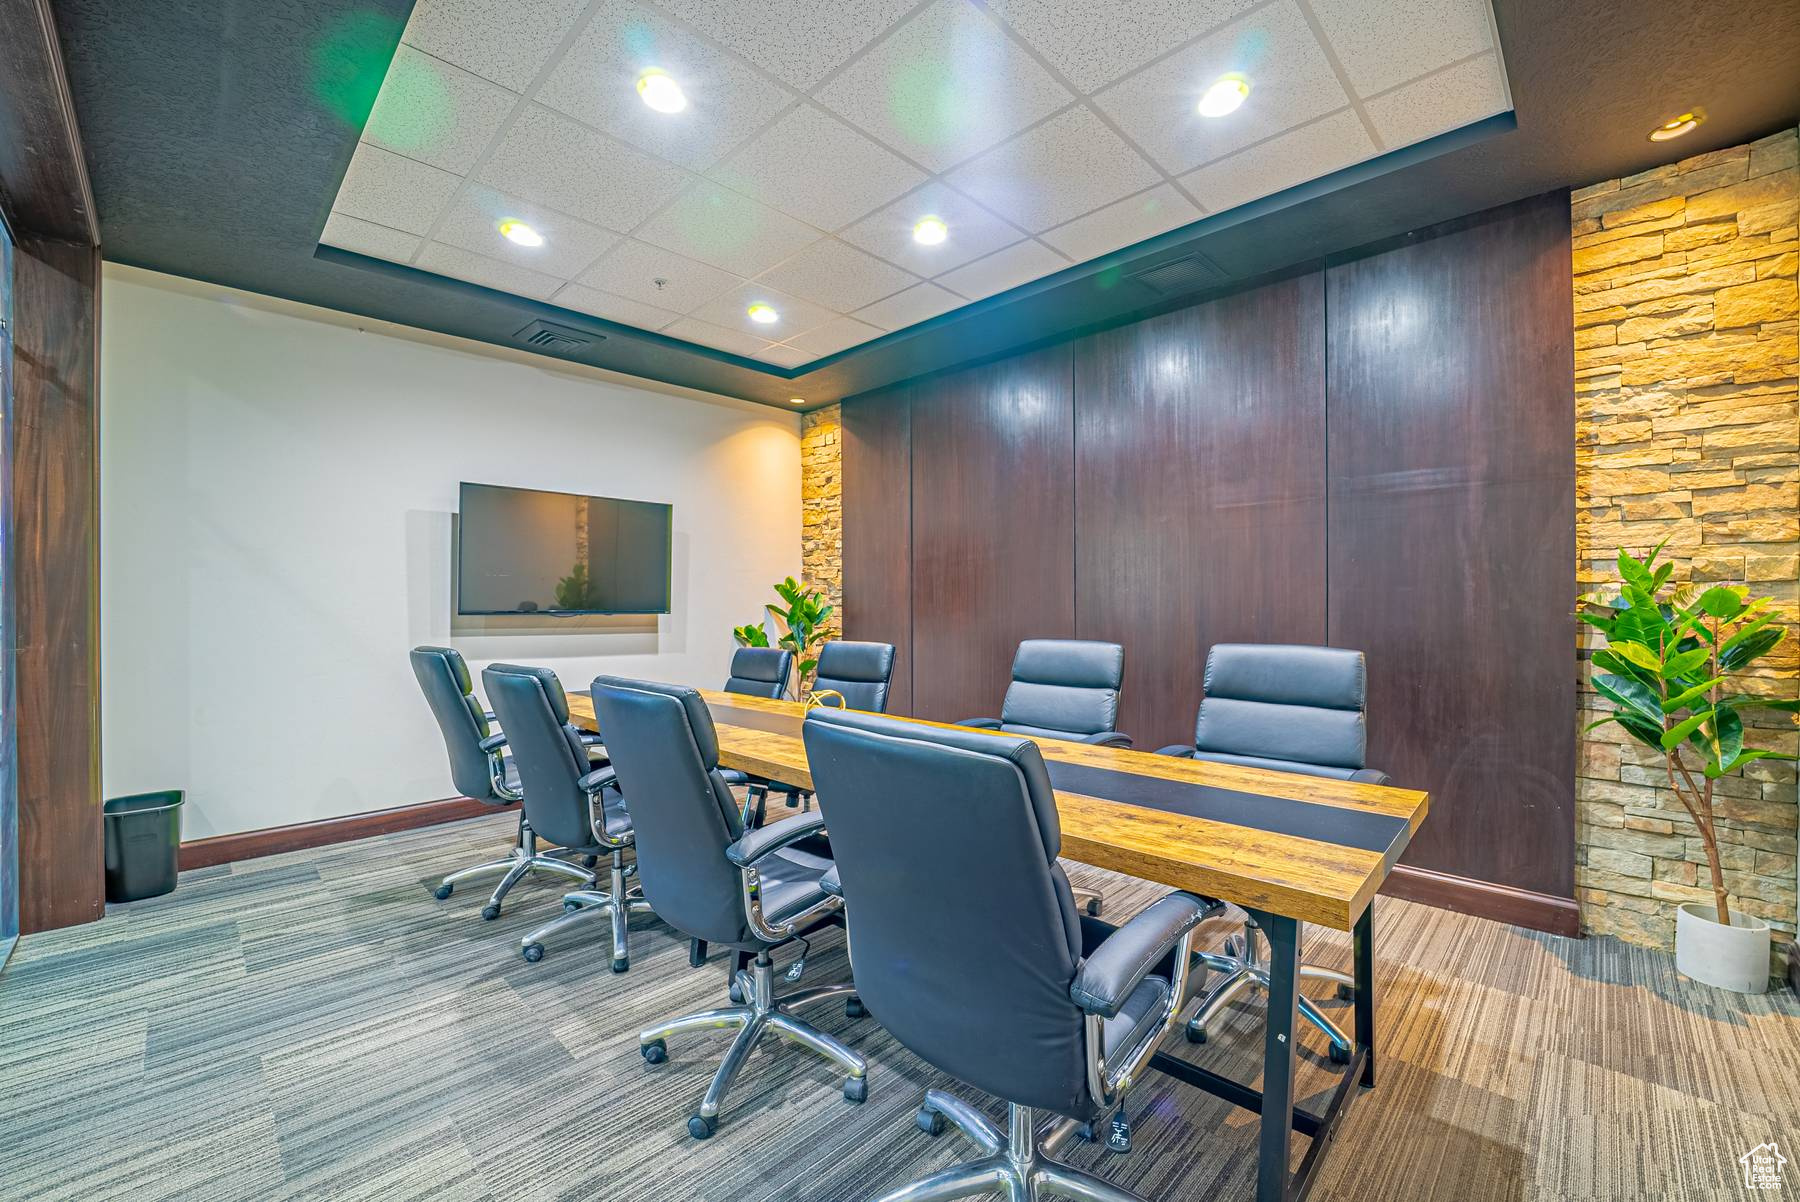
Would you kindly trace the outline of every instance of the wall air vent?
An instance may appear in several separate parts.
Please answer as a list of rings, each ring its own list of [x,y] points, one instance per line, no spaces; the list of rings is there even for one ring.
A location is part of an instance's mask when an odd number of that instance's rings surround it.
[[[1186,256],[1161,263],[1129,274],[1126,278],[1143,286],[1160,297],[1175,297],[1201,291],[1227,282],[1227,274],[1203,254],[1196,252]]]
[[[532,322],[514,335],[516,340],[537,350],[566,356],[576,354],[602,340],[605,336],[560,325],[540,319]]]

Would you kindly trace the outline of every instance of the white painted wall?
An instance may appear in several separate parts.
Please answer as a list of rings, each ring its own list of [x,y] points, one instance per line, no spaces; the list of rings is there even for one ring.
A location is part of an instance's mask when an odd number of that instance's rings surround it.
[[[714,686],[726,676],[733,624],[757,619],[772,582],[800,570],[799,425],[796,415],[675,389],[111,264],[103,282],[101,469],[103,779],[106,796],[171,787],[187,789],[186,839],[375,810],[453,795],[442,745],[407,663],[406,649],[423,642],[458,646],[475,670],[497,658],[552,666],[573,690],[602,670]],[[673,504],[673,613],[658,618],[452,619],[452,520],[462,479]]]

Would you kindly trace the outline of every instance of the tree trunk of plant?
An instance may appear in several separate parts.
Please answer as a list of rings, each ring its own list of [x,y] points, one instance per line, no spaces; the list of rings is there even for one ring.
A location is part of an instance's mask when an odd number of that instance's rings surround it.
[[[1714,817],[1711,804],[1712,780],[1708,780],[1704,791],[1697,787],[1678,748],[1667,752],[1667,767],[1670,786],[1689,813],[1700,835],[1707,858],[1718,921],[1723,926],[1731,925],[1727,891],[1724,884],[1714,828]]]

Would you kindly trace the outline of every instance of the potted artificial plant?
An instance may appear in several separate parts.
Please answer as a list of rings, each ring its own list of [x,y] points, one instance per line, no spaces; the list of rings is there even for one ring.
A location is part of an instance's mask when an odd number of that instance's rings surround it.
[[[1778,644],[1785,635],[1768,597],[1750,600],[1745,586],[1671,583],[1672,563],[1655,564],[1661,543],[1644,562],[1621,550],[1617,594],[1592,593],[1582,597],[1578,618],[1602,632],[1606,645],[1592,653],[1594,688],[1617,708],[1588,729],[1614,722],[1663,758],[1669,787],[1697,826],[1711,876],[1712,903],[1682,903],[1676,916],[1676,968],[1691,979],[1746,993],[1764,991],[1769,977],[1770,928],[1760,918],[1731,911],[1715,833],[1714,782],[1758,759],[1795,759],[1783,751],[1747,746],[1741,712],[1752,707],[1796,712],[1800,702],[1735,692],[1730,682]]]
[[[814,649],[825,641],[829,633],[828,622],[833,607],[825,603],[821,591],[805,587],[790,576],[773,586],[783,605],[766,604],[767,615],[780,624],[775,644],[792,653],[796,666],[795,683],[796,699],[804,699],[810,676],[818,661]],[[739,646],[770,647],[770,632],[765,624],[744,624],[733,629],[734,639]]]

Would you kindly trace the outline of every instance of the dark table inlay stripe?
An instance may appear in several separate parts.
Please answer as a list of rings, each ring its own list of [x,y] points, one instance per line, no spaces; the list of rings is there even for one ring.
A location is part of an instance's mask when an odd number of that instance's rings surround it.
[[[1061,761],[1045,761],[1055,789],[1273,833],[1310,839],[1384,854],[1408,827],[1403,819],[1369,811],[1256,794]]]

